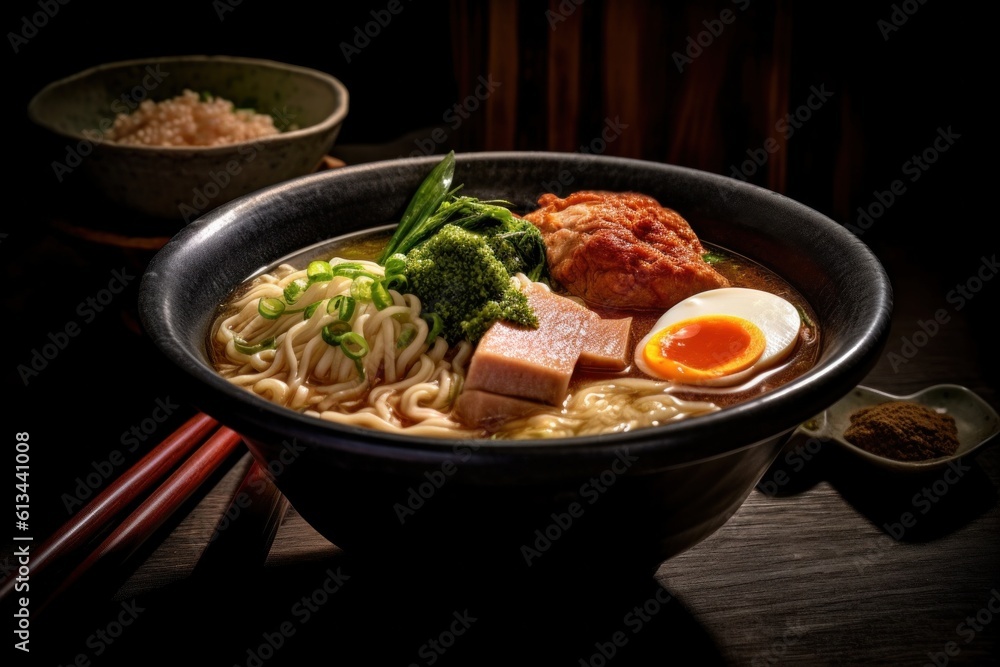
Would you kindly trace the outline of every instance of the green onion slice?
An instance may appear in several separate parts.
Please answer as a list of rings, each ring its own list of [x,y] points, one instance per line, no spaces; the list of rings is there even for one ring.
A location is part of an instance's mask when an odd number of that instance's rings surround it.
[[[367,302],[372,300],[372,287],[375,282],[373,278],[366,276],[358,276],[352,281],[350,289],[351,296],[360,302]]]
[[[433,343],[436,338],[443,332],[444,326],[443,319],[437,313],[422,313],[421,316],[428,324],[429,330],[426,341],[429,344]]]
[[[281,299],[274,297],[262,297],[258,303],[258,312],[260,316],[266,319],[276,319],[281,316],[285,309],[285,304]]]
[[[293,305],[309,287],[309,283],[303,279],[297,279],[285,286],[283,294],[288,305]]]
[[[717,264],[722,262],[726,260],[726,256],[722,254],[714,252],[709,251],[702,255],[702,259],[707,263],[711,265]]]
[[[343,337],[352,331],[349,323],[344,321],[337,321],[323,327],[321,334],[324,341],[331,346],[340,346]]]
[[[307,276],[310,284],[318,282],[328,282],[332,280],[334,276],[332,267],[328,262],[321,260],[309,262],[307,269]]]
[[[353,360],[359,360],[368,354],[369,348],[367,341],[358,333],[351,331],[340,336],[340,345],[341,349],[347,357]]]
[[[377,280],[372,283],[370,290],[372,300],[379,311],[393,305],[393,300],[386,287],[383,281]]]
[[[385,285],[387,289],[391,289],[401,293],[406,293],[408,286],[408,280],[404,274],[392,274],[385,279]]]
[[[266,339],[255,345],[251,345],[240,337],[234,335],[233,339],[234,345],[237,351],[243,354],[252,355],[262,351],[275,348],[276,344],[276,340],[273,336]]]
[[[360,263],[352,262],[343,262],[332,267],[332,272],[334,276],[346,277],[353,279],[362,276],[370,278],[374,280],[379,277],[364,268]]]
[[[337,316],[339,320],[346,322],[351,320],[356,307],[356,299],[347,295],[339,295],[330,299],[327,305],[327,310],[328,314]]]
[[[314,314],[322,302],[322,300],[311,303],[303,310],[303,319],[307,320],[311,318]]]

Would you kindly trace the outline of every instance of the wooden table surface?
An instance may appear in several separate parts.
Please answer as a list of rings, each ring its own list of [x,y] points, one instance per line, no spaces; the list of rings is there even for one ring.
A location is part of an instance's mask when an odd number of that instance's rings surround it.
[[[495,589],[488,571],[478,581],[452,587],[425,580],[402,567],[373,569],[355,562],[313,530],[290,508],[265,559],[194,571],[251,460],[245,453],[185,508],[167,531],[127,564],[33,624],[32,664],[129,665],[177,664],[192,659],[199,665],[475,665],[488,664],[597,665],[708,664],[733,665],[996,664],[1000,623],[1000,447],[988,447],[949,474],[903,477],[882,474],[852,459],[831,443],[797,451],[795,440],[733,518],[708,539],[661,565],[653,580],[634,573],[608,572],[603,580],[582,580],[538,598],[525,591]],[[1000,406],[994,340],[987,328],[999,286],[988,283],[959,310],[946,299],[949,286],[979,271],[981,252],[969,250],[967,274],[933,270],[905,251],[886,247],[877,249],[896,290],[893,327],[883,358],[863,384],[895,394],[908,394],[935,383],[956,383],[972,388],[995,408]],[[910,357],[901,357],[904,345],[939,308],[945,308],[950,319]],[[909,511],[914,524],[903,529],[901,519]]]

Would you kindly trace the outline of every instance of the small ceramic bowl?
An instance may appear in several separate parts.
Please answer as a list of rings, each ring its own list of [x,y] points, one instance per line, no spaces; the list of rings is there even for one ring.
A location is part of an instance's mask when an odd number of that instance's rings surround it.
[[[214,207],[261,188],[312,172],[333,145],[348,112],[349,96],[343,83],[322,71],[266,60],[221,56],[194,55],[125,61],[99,65],[48,85],[35,95],[28,105],[29,119],[66,142],[53,166],[59,181],[78,168],[86,172],[103,195],[130,210],[159,218],[191,221]],[[118,114],[131,112],[145,99],[159,101],[179,96],[186,88],[231,100],[237,108],[249,108],[272,115],[281,133],[249,141],[210,147],[165,147],[119,144],[105,138]]]
[[[970,456],[978,449],[993,439],[1000,430],[1000,417],[994,409],[975,393],[961,385],[939,384],[906,396],[897,396],[866,387],[859,386],[815,418],[804,423],[799,430],[809,436],[831,439],[864,461],[888,470],[907,473],[927,472],[939,469],[958,459]],[[920,461],[903,461],[880,456],[855,445],[844,438],[844,433],[851,423],[849,416],[859,409],[891,401],[905,401],[925,406],[953,417],[956,423],[959,446],[953,455]]]

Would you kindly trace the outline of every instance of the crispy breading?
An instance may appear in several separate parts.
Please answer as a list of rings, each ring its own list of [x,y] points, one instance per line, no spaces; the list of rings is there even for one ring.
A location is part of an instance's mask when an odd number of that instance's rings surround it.
[[[539,208],[523,217],[538,227],[545,239],[550,273],[567,290],[591,303],[618,308],[669,308],[685,298],[702,291],[729,286],[729,281],[703,259],[704,249],[689,223],[676,211],[664,207],[652,197],[633,192],[580,191],[562,199],[550,193],[539,197]]]

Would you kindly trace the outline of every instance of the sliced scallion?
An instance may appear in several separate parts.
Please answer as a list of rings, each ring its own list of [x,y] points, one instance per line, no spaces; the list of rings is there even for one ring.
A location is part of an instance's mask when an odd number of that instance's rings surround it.
[[[260,316],[266,319],[276,319],[282,315],[286,308],[285,304],[281,299],[274,297],[262,297],[258,303],[258,312]]]
[[[368,302],[372,300],[372,287],[375,281],[374,279],[367,276],[358,276],[352,281],[350,289],[351,296],[360,302]]]
[[[347,322],[351,320],[356,307],[356,299],[347,295],[339,295],[334,297],[328,302],[327,309],[328,314],[337,316],[339,320]]]
[[[249,344],[245,340],[238,336],[234,336],[233,339],[235,349],[242,354],[252,355],[262,351],[275,348],[276,344],[276,340],[273,336],[253,345]]]
[[[408,280],[404,274],[395,274],[388,276],[385,280],[385,285],[387,289],[391,289],[401,293],[406,293],[408,286]]]
[[[358,333],[351,331],[340,336],[340,345],[341,349],[347,357],[353,360],[359,360],[368,354],[369,348],[367,341]]]
[[[370,291],[372,300],[378,310],[383,310],[388,307],[393,305],[393,300],[382,280],[375,280],[371,285]]]
[[[346,335],[351,332],[350,324],[344,321],[337,321],[323,327],[321,334],[323,341],[332,346],[340,346],[342,338]]]
[[[426,341],[428,344],[432,344],[437,337],[444,331],[444,322],[440,315],[433,313],[422,313],[421,316],[428,324],[429,330]]]
[[[287,285],[284,289],[283,293],[285,300],[288,305],[293,305],[309,287],[309,285],[307,281],[303,279],[296,279]]]
[[[369,353],[369,347],[367,341],[359,334],[351,331],[337,337],[338,343],[345,356],[354,361],[355,367],[361,380],[365,379],[365,371],[362,359]]]
[[[328,282],[332,280],[334,276],[332,266],[327,262],[322,260],[318,260],[309,263],[307,270],[307,276],[310,284],[320,282]]]
[[[332,267],[332,272],[334,276],[346,277],[354,279],[360,276],[376,279],[378,276],[365,269],[360,263],[352,262],[342,262]]]
[[[303,319],[307,320],[311,318],[318,308],[322,301],[322,300],[311,303],[303,310]]]

